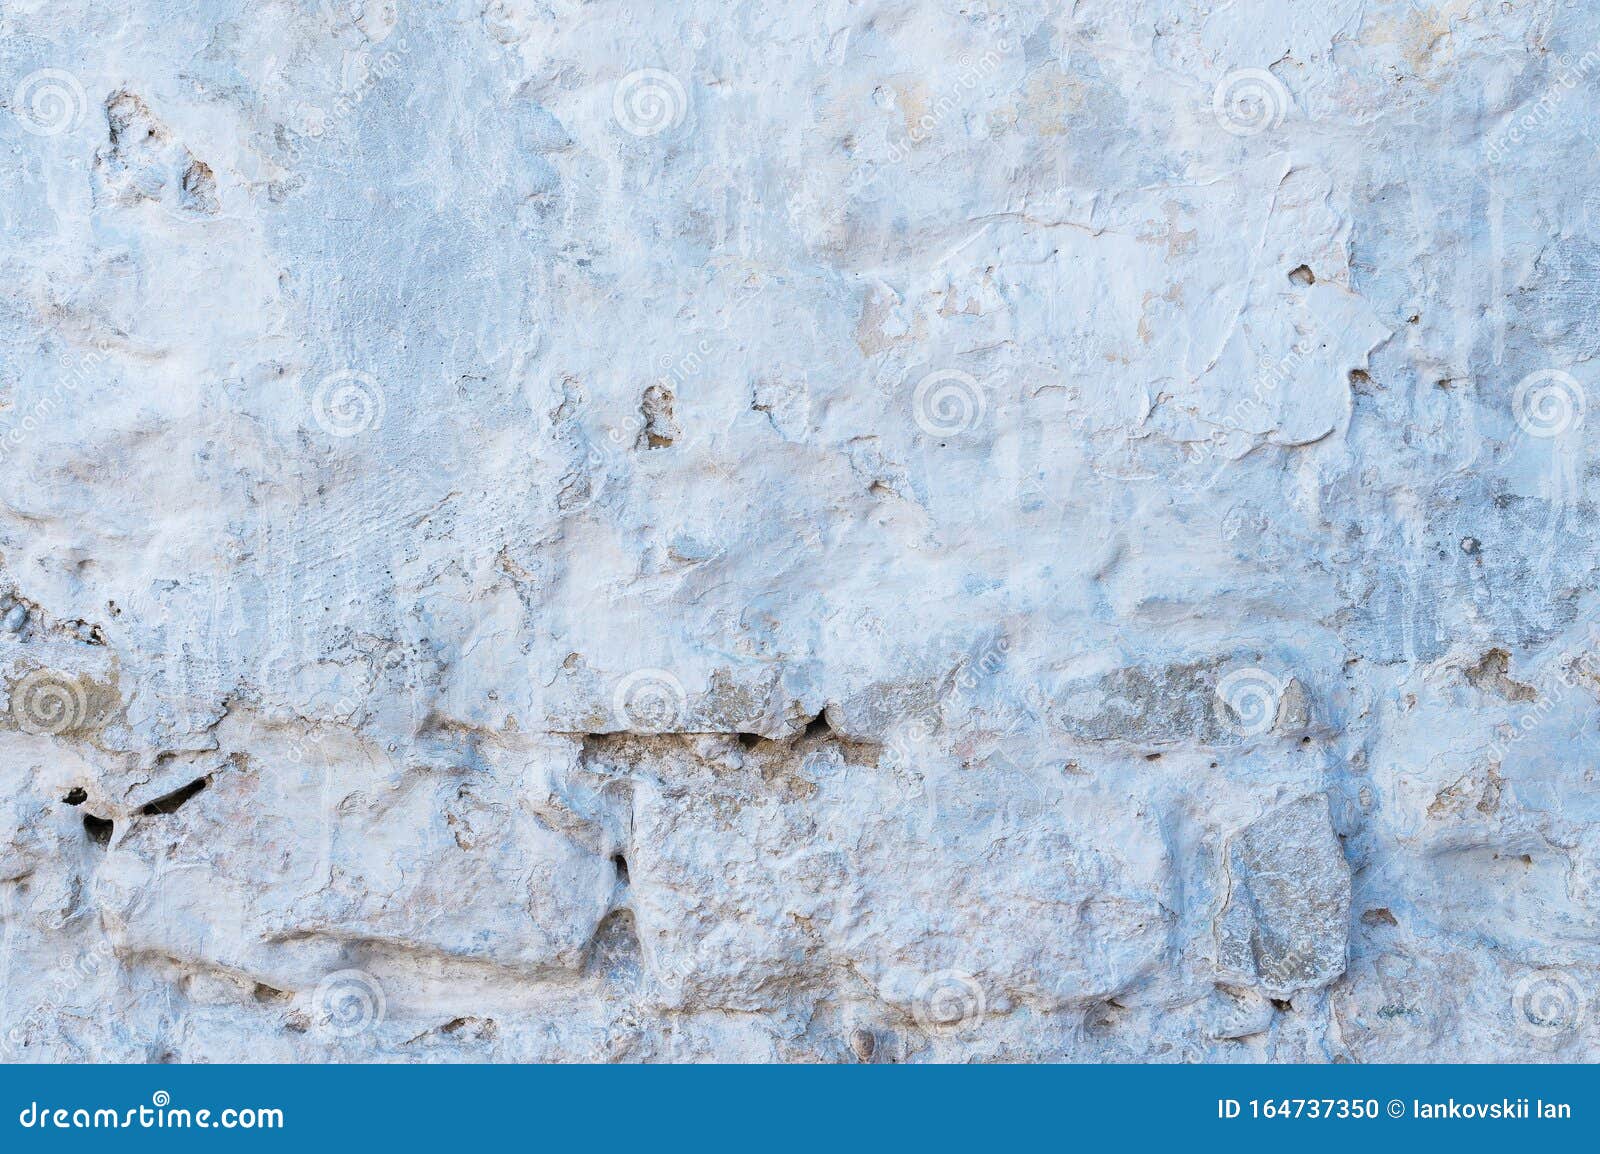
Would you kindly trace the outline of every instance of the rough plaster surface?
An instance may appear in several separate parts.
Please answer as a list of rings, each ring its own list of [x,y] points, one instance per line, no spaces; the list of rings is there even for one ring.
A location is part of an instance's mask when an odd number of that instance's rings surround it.
[[[1566,1060],[1599,1058],[1600,925],[1594,477],[1583,397],[1594,378],[1596,5],[1529,2],[806,4],[133,0],[115,5],[8,3],[0,15],[0,923],[0,1043],[8,1060]]]

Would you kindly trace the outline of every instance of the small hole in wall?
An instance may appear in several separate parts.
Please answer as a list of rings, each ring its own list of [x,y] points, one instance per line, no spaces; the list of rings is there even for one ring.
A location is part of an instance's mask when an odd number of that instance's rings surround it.
[[[1271,999],[1272,1003],[1277,1010],[1281,1012],[1287,1012],[1293,1010],[1292,1001],[1285,999],[1279,999],[1275,998]]]
[[[70,806],[78,806],[88,799],[86,790],[80,787],[74,787],[62,799],[64,803]]]
[[[612,856],[611,861],[616,871],[617,880],[624,884],[628,884],[630,879],[628,864],[624,855],[619,853]]]
[[[757,734],[745,732],[740,732],[737,736],[741,746],[746,749],[753,749],[757,747],[763,739]]]
[[[202,791],[210,784],[209,776],[199,778],[180,788],[153,800],[142,807],[140,813],[146,815],[173,814],[189,800]]]
[[[105,819],[86,813],[82,819],[84,828],[91,840],[102,846],[109,845],[114,829],[114,822],[110,819]]]
[[[1289,280],[1293,283],[1304,286],[1315,284],[1315,277],[1308,265],[1302,264],[1288,274]]]
[[[1163,755],[1159,752],[1144,754],[1144,759],[1149,762],[1160,760]]]
[[[826,711],[824,710],[814,717],[807,725],[802,736],[809,739],[828,737],[832,732],[831,727],[826,718]]]

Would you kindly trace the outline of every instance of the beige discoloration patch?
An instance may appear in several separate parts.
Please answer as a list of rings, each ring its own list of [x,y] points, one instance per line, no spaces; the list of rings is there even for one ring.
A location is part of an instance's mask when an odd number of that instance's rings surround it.
[[[114,685],[96,681],[85,674],[75,676],[38,668],[20,674],[7,683],[8,708],[0,716],[0,729],[60,737],[80,737],[101,727],[121,710],[120,695]]]
[[[1088,100],[1089,88],[1078,78],[1063,74],[1057,69],[1037,69],[1031,74],[1019,100],[1019,120],[1026,122],[1041,136],[1052,137],[1066,135],[1074,117],[1081,114]]]
[[[1460,0],[1437,7],[1425,9],[1413,6],[1399,6],[1371,14],[1361,31],[1360,40],[1365,46],[1393,45],[1401,52],[1416,77],[1431,86],[1446,79],[1457,55],[1453,25],[1467,17],[1472,6]]]
[[[1474,688],[1497,695],[1508,701],[1520,702],[1537,700],[1538,692],[1533,686],[1514,680],[1508,675],[1509,665],[1509,654],[1504,649],[1494,648],[1485,653],[1478,663],[1464,671],[1466,679]]]
[[[908,320],[902,299],[897,293],[883,284],[873,288],[865,300],[855,331],[855,342],[863,356],[871,357],[895,347],[921,338],[926,334],[926,321],[921,316]]]

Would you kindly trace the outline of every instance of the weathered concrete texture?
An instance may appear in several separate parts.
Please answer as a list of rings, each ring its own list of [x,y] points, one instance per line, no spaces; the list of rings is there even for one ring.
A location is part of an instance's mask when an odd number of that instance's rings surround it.
[[[134,0],[117,5],[6,4],[0,25],[0,705],[0,1055],[9,1060],[1594,1060],[1600,1057],[1600,832],[1594,422],[1583,411],[1599,343],[1589,222],[1600,98],[1599,5],[1338,0],[1315,6],[1016,2],[980,5]]]

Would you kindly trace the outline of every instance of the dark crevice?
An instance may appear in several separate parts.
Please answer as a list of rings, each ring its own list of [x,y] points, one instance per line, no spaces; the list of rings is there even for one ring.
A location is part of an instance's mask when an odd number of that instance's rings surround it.
[[[469,1017],[457,1017],[439,1027],[439,1032],[449,1037],[465,1031],[465,1036],[470,1035],[473,1040],[484,1041],[493,1041],[498,1035],[498,1024],[493,1018]]]
[[[404,1044],[408,1046],[438,1036],[455,1038],[462,1042],[491,1043],[498,1037],[498,1024],[495,1019],[470,1016],[454,1018],[436,1027],[407,1040]]]
[[[639,764],[641,758],[652,757],[669,743],[676,748],[685,748],[685,743],[707,736],[719,736],[731,742],[735,741],[757,761],[781,760],[797,752],[808,752],[813,743],[825,742],[837,748],[846,758],[856,764],[878,765],[884,754],[882,743],[845,737],[829,723],[824,712],[815,716],[797,733],[785,739],[773,739],[749,731],[735,730],[698,729],[658,733],[551,731],[582,739],[582,759],[585,764],[610,763],[621,765]]]
[[[157,815],[174,813],[188,801],[207,787],[211,780],[208,775],[195,780],[180,788],[149,802],[141,808],[140,813],[144,815]]]
[[[617,853],[612,856],[611,861],[616,871],[618,881],[623,884],[628,884],[630,879],[628,864],[623,854]]]
[[[99,625],[90,623],[80,619],[71,623],[69,627],[77,638],[85,644],[99,646],[106,646],[106,637],[103,629]]]
[[[109,845],[114,829],[114,822],[110,819],[101,818],[87,812],[82,819],[84,828],[92,841],[99,845],[104,846]]]
[[[62,801],[69,806],[77,806],[86,801],[88,796],[86,790],[80,787],[74,787],[63,797]]]

